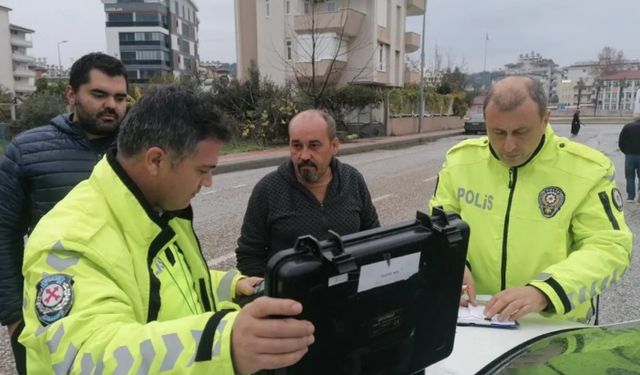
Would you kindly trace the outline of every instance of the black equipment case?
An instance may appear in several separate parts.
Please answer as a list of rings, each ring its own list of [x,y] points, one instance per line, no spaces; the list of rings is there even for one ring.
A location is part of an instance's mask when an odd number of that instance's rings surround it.
[[[456,215],[435,209],[432,217],[419,212],[415,221],[390,227],[374,229],[341,237],[333,232],[331,239],[319,242],[311,236],[300,237],[293,248],[279,252],[268,261],[265,283],[265,294],[274,297],[290,298],[302,302],[303,310],[300,318],[311,321],[315,326],[315,342],[301,361],[291,367],[273,371],[279,375],[348,374],[353,375],[413,374],[448,356],[452,351],[470,228]]]

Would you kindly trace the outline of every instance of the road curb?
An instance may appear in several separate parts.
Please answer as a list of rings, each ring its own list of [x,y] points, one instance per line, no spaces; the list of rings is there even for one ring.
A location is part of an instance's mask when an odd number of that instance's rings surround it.
[[[430,133],[417,134],[406,136],[393,136],[389,137],[361,139],[356,142],[342,144],[337,156],[342,156],[382,149],[395,149],[413,146],[433,141],[450,136],[464,134],[463,129],[448,130]],[[225,161],[223,156],[215,171],[216,175],[233,172],[267,167],[276,166],[289,159],[289,155],[288,150],[284,149],[280,151],[274,151],[269,155],[264,153],[260,153],[242,160]]]

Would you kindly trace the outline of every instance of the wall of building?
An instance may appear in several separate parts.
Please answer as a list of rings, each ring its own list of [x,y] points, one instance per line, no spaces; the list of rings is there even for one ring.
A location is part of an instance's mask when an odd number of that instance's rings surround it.
[[[418,133],[419,117],[393,117],[388,119],[387,135],[392,136],[397,136]],[[462,129],[464,126],[464,120],[459,117],[424,117],[422,124],[422,133],[426,132],[451,129]]]
[[[5,89],[13,91],[14,81],[13,75],[11,45],[10,41],[9,18],[9,8],[0,7],[0,85]]]
[[[260,70],[261,76],[270,78],[274,82],[280,84],[284,84],[286,79],[285,67],[285,40],[286,38],[285,29],[289,26],[285,23],[284,0],[263,0],[257,2],[256,14],[257,28],[257,46],[258,66]]]

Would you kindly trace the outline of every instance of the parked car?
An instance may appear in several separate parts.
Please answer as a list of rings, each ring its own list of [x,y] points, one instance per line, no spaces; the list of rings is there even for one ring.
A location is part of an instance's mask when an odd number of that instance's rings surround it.
[[[465,134],[477,134],[480,132],[486,132],[485,122],[484,117],[482,111],[473,113],[467,118],[465,120],[464,126]]]
[[[640,320],[601,326],[591,326],[559,319],[545,318],[536,313],[522,319],[517,329],[502,329],[478,327],[457,327],[453,352],[449,357],[425,369],[425,375],[510,374],[526,375],[589,374],[640,374]]]
[[[550,333],[534,338],[515,347],[494,360],[476,374],[640,374],[640,320],[611,325],[592,327],[576,328]]]

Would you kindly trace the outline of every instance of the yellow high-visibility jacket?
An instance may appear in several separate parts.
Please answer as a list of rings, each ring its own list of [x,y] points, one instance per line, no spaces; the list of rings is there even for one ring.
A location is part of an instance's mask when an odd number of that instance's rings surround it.
[[[237,313],[237,306],[231,302],[240,275],[233,270],[227,273],[209,270],[201,252],[191,221],[191,207],[179,213],[159,215],[145,200],[140,192],[115,159],[115,153],[111,153],[98,163],[90,177],[75,188],[41,220],[28,241],[23,266],[25,280],[24,317],[26,326],[19,340],[27,348],[27,369],[29,373],[126,374],[168,372],[178,374],[195,373],[234,374],[231,356],[231,329]]]
[[[498,159],[491,148],[487,137],[463,141],[449,150],[429,207],[444,206],[445,210],[456,211],[471,228],[468,257],[477,292],[481,294],[494,294],[507,288],[530,284],[541,290],[551,302],[547,309],[574,320],[589,321],[595,311],[593,298],[619,280],[629,265],[632,247],[632,235],[625,223],[622,208],[622,198],[615,184],[614,167],[608,158],[596,150],[555,135],[549,125],[540,145],[528,162],[521,166],[511,168]]]

